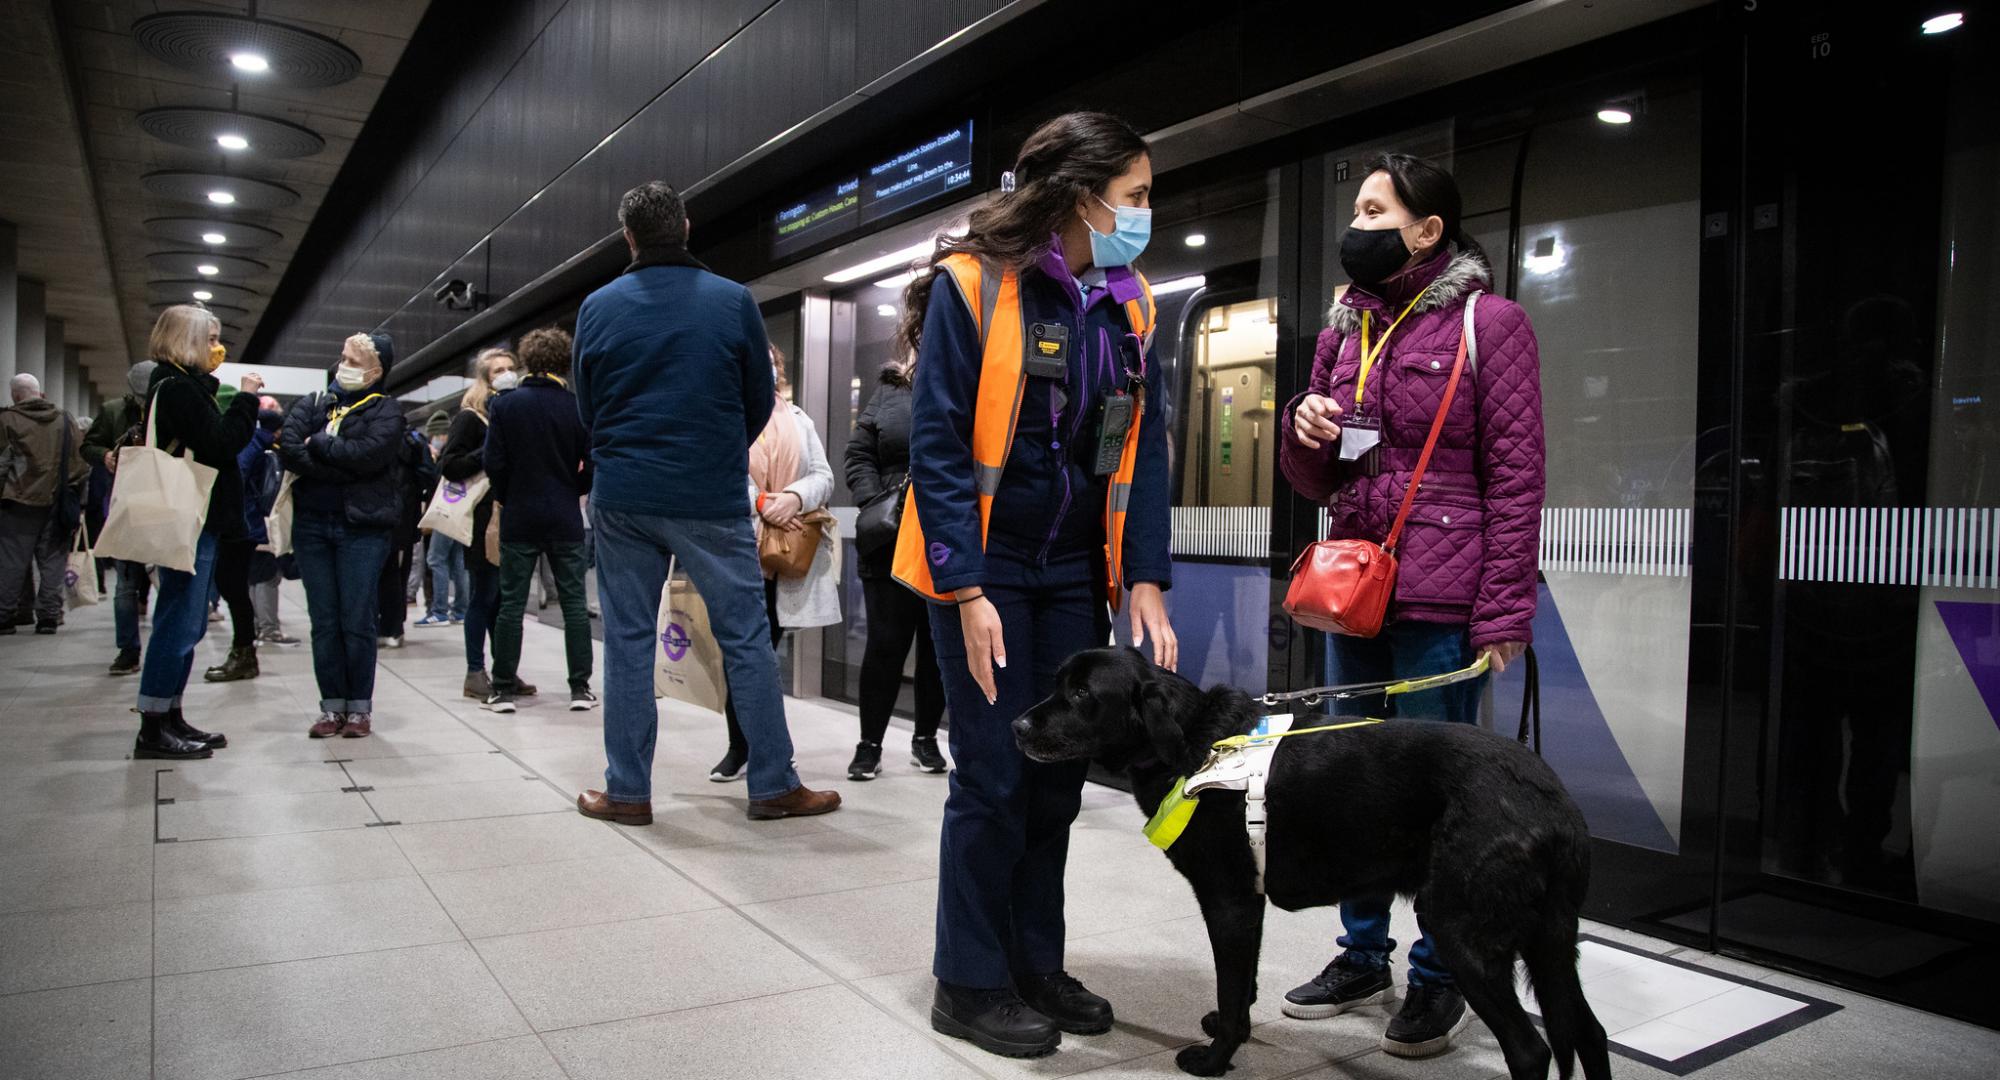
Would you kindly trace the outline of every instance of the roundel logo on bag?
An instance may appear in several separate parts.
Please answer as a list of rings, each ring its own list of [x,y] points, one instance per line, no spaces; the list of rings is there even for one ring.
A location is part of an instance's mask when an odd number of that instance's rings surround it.
[[[467,489],[463,483],[452,481],[446,481],[442,486],[444,501],[448,504],[456,504],[464,498]]]
[[[663,651],[669,660],[678,662],[686,656],[693,641],[680,622],[670,622],[660,636]],[[681,613],[675,612],[676,617]]]
[[[65,569],[65,586],[74,589],[80,581],[80,577],[76,569],[72,568]]]

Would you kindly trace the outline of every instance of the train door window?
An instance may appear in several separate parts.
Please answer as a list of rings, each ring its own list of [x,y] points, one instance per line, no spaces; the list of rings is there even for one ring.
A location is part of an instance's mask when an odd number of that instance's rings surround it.
[[[1273,613],[1270,602],[1270,509],[1276,474],[1275,382],[1278,335],[1278,172],[1270,170],[1179,191],[1169,182],[1154,196],[1155,227],[1151,244],[1139,265],[1152,283],[1159,308],[1154,357],[1162,364],[1171,427],[1174,587],[1169,606],[1180,646],[1181,672],[1202,685],[1226,683],[1260,693],[1266,686]]]

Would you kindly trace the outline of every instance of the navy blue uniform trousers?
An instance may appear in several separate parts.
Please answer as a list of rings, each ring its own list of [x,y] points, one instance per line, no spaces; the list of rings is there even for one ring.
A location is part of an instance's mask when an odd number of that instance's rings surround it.
[[[942,827],[934,975],[943,982],[967,988],[999,989],[1014,975],[1049,974],[1064,967],[1064,885],[1070,826],[1078,814],[1088,762],[1046,764],[1029,761],[1016,746],[1010,723],[1053,690],[1058,666],[1074,653],[1107,644],[1110,626],[1102,572],[1088,556],[1025,566],[989,550],[985,591],[1000,615],[1009,667],[995,670],[997,702],[990,705],[968,671],[959,611],[952,605],[932,605],[931,626],[949,709],[949,743],[954,763]]]

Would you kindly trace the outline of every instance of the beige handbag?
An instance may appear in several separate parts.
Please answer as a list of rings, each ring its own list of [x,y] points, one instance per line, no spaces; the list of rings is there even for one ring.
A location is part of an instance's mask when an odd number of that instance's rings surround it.
[[[690,581],[674,576],[675,563],[670,563],[668,582],[662,596],[657,623],[659,650],[656,654],[655,675],[655,696],[669,698],[711,711],[722,712],[726,703],[727,685],[721,650],[713,635],[705,603]]]

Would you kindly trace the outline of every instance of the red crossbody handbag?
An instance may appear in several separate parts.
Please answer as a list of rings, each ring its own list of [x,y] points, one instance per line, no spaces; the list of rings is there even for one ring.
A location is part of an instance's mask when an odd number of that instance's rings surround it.
[[[1395,587],[1398,565],[1396,553],[1405,524],[1438,441],[1466,365],[1468,347],[1472,334],[1471,302],[1469,298],[1465,326],[1450,379],[1394,523],[1383,545],[1361,539],[1323,540],[1308,546],[1294,562],[1283,610],[1297,623],[1314,629],[1369,639],[1380,634]]]

